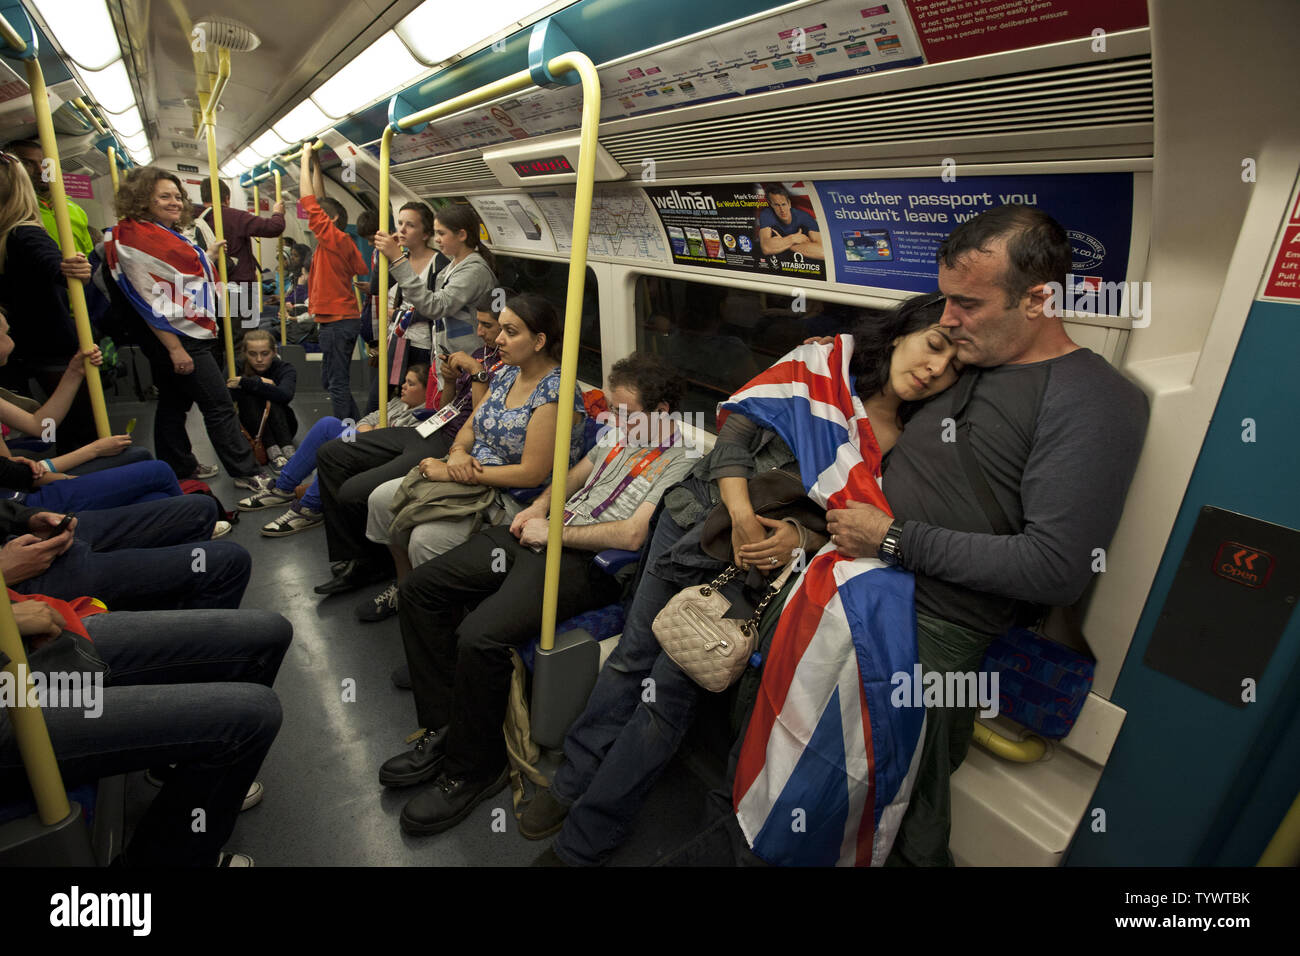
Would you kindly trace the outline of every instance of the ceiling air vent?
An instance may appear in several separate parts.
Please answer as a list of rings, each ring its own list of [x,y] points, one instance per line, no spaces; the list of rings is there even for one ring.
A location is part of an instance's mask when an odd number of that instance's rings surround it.
[[[418,195],[426,196],[461,191],[468,188],[488,188],[499,187],[499,182],[480,157],[472,157],[458,161],[436,165],[427,159],[394,169],[394,176],[407,187]]]
[[[191,140],[172,140],[170,144],[173,150],[178,153],[185,152],[189,152],[198,153],[198,144]]]

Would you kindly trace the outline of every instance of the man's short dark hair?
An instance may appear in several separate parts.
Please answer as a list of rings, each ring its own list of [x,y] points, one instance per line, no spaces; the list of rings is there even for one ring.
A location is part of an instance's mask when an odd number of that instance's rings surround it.
[[[203,203],[212,203],[211,180],[204,178],[200,184],[200,198]],[[231,190],[224,182],[220,182],[220,192],[222,205],[229,205],[231,197]]]
[[[374,235],[378,231],[379,225],[379,216],[376,211],[369,209],[365,209],[359,215],[357,223],[357,231],[359,236],[364,237],[369,237]]]
[[[341,230],[346,230],[348,222],[348,216],[344,207],[338,201],[328,197],[318,197],[317,201],[321,208],[327,215],[335,219],[335,225]]]
[[[7,143],[3,148],[5,152],[12,152],[15,147],[24,147],[37,149],[43,152],[43,148],[38,141],[30,139],[19,139]]]
[[[1036,207],[1016,204],[995,207],[956,227],[939,246],[936,259],[949,269],[956,268],[957,259],[972,251],[990,252],[989,244],[1005,237],[1009,265],[998,283],[1007,296],[1007,308],[1014,306],[1028,289],[1041,283],[1058,282],[1064,286],[1072,261],[1070,244],[1065,230],[1053,217]]]
[[[787,188],[782,184],[778,182],[766,183],[762,185],[763,190],[766,198],[769,199],[774,195],[782,195],[786,197],[787,201],[791,201],[791,194]]]
[[[654,354],[638,351],[615,363],[608,376],[608,388],[625,387],[634,390],[638,396],[643,409],[648,412],[654,410],[661,402],[666,403],[670,412],[679,409],[685,389],[685,380],[675,371]]]

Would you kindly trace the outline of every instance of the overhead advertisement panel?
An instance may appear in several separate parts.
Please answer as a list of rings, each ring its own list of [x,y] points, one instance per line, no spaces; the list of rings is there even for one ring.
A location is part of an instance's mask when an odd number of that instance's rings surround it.
[[[822,241],[831,252],[836,282],[911,292],[933,292],[937,283],[936,253],[941,242],[955,227],[988,209],[1008,203],[1040,207],[1063,225],[1070,237],[1074,283],[1067,309],[1115,315],[1123,305],[1119,287],[1127,278],[1133,216],[1133,177],[1131,173],[1057,174],[996,176],[963,176],[951,182],[928,178],[821,181],[814,183],[825,218]]]
[[[594,192],[588,245],[589,255],[622,259],[633,259],[662,263],[669,262],[667,241],[644,193],[638,189],[622,187],[598,187]],[[556,252],[571,253],[573,218],[574,192],[572,188],[537,191],[528,194],[544,217],[547,226],[554,238]]]
[[[602,122],[669,109],[923,63],[921,50],[902,1],[825,0],[658,50],[600,68]],[[432,156],[577,128],[581,118],[581,88],[576,86],[532,92],[433,123],[420,134],[396,137],[392,151],[393,163],[403,163]]]
[[[523,193],[513,194],[495,194],[490,196],[470,197],[469,201],[478,214],[488,231],[490,243],[517,250],[531,249],[552,252],[557,248],[545,216],[529,196]]]
[[[651,187],[644,189],[668,234],[673,263],[819,281],[826,278],[821,228],[810,196],[800,183],[750,183],[726,185]]]

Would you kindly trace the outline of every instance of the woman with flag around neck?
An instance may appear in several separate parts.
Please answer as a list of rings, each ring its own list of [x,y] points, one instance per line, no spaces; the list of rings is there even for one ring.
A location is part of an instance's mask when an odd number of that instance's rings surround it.
[[[878,863],[887,855],[909,797],[914,752],[921,746],[921,711],[859,706],[881,678],[916,661],[911,574],[871,558],[850,559],[813,526],[808,509],[842,509],[859,500],[887,507],[880,485],[883,455],[894,445],[911,410],[957,381],[956,345],[940,324],[945,299],[934,294],[914,297],[887,314],[866,316],[854,333],[804,345],[787,354],[720,405],[718,443],[683,482],[669,490],[642,561],[642,575],[626,617],[623,635],[564,742],[565,763],[522,813],[519,832],[531,840],[561,834],[534,865],[597,865],[606,861],[630,830],[643,800],[691,724],[700,687],[659,647],[652,622],[681,589],[711,582],[730,564],[749,575],[720,585],[720,594],[735,606],[753,608],[778,570],[803,553],[807,565],[759,628],[775,628],[736,772],[734,798],[739,822],[755,853],[772,864],[823,865],[846,861]],[[820,794],[844,794],[850,808],[842,826],[821,826],[793,846],[772,846],[765,798],[785,793],[785,783],[777,777],[787,755],[801,747],[810,759],[795,756],[811,814]],[[803,488],[790,518],[751,498],[751,480],[777,472]],[[799,711],[797,725],[771,720],[770,700],[838,702],[821,711]],[[878,831],[858,829],[867,792],[890,811]],[[800,734],[805,726],[821,729],[826,712],[845,736],[814,746]],[[772,746],[786,748],[780,759],[763,761]],[[891,740],[872,751],[863,741]],[[859,836],[870,837],[864,861]],[[805,650],[815,665],[798,666]]]
[[[117,285],[149,334],[141,328],[138,338],[149,362],[160,396],[153,435],[157,457],[172,467],[179,479],[214,477],[216,466],[200,466],[193,454],[184,423],[190,407],[197,402],[215,451],[237,487],[259,490],[265,485],[248,442],[243,439],[226,384],[213,349],[218,337],[217,290],[210,254],[218,254],[221,243],[206,253],[178,231],[192,219],[192,206],[177,175],[153,167],[139,167],[129,172],[115,199],[119,221],[105,240],[105,260]]]

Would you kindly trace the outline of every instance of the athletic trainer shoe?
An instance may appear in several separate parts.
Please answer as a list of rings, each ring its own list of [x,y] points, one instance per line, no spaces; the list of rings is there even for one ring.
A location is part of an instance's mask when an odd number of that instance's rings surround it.
[[[253,858],[247,854],[235,853],[230,853],[224,851],[220,853],[218,867],[254,867],[255,865]]]
[[[235,487],[248,489],[255,492],[259,492],[271,487],[274,481],[274,476],[262,473],[259,473],[251,475],[235,477],[233,481]]]
[[[233,527],[231,522],[224,520],[218,520],[215,524],[211,535],[211,539],[216,539],[224,536],[230,533]]]
[[[263,536],[273,537],[286,536],[323,524],[323,513],[299,505],[285,511],[280,517],[262,527],[261,532]]]
[[[191,478],[195,480],[207,480],[217,476],[220,472],[219,466],[213,465],[207,465],[199,464],[196,469]]]
[[[278,473],[288,464],[289,458],[282,454],[270,460],[270,467]]]
[[[399,589],[397,584],[393,583],[373,598],[357,606],[356,611],[357,616],[360,621],[369,623],[382,621],[397,613],[397,609]]]
[[[236,508],[241,511],[253,511],[276,507],[282,507],[294,501],[294,495],[292,491],[281,491],[273,485],[265,490],[240,500]]]

